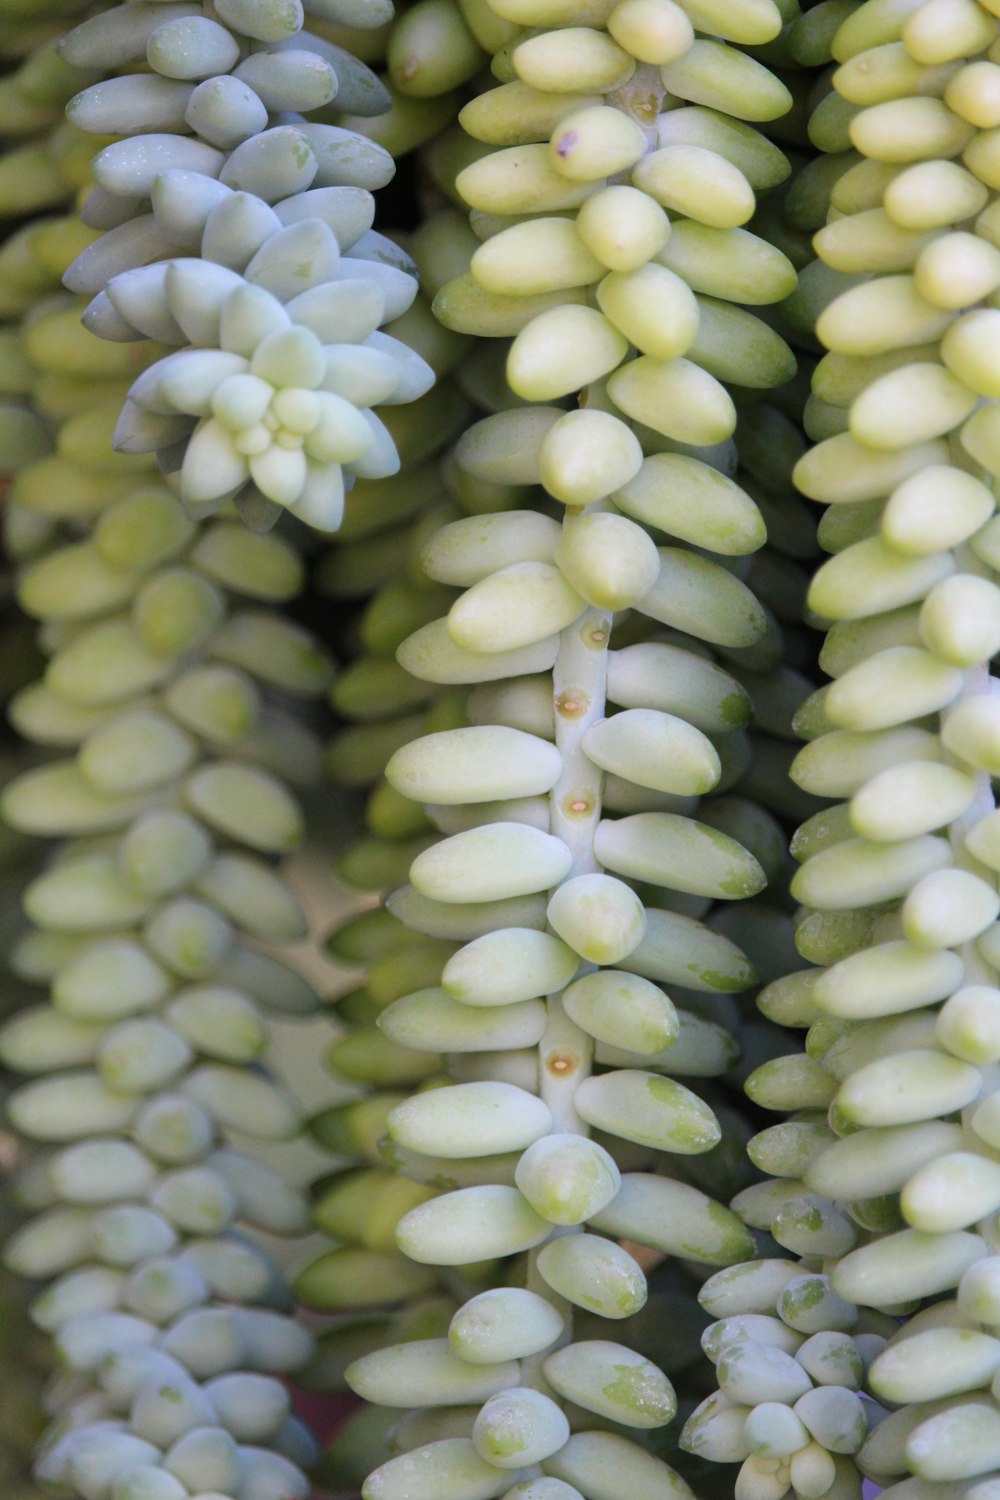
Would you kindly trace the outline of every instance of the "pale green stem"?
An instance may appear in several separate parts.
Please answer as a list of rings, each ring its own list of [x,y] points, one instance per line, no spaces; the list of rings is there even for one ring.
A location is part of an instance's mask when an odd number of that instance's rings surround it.
[[[594,833],[601,816],[602,772],[584,753],[582,740],[588,728],[605,716],[608,642],[612,617],[605,611],[590,609],[562,633],[553,673],[556,743],[562,757],[562,773],[550,795],[550,831],[564,841],[574,856],[568,879],[598,870],[594,854]],[[570,1019],[563,1008],[561,992],[547,996],[548,1024],[539,1045],[540,1091],[553,1116],[553,1133],[588,1133],[573,1105],[577,1088],[591,1070],[593,1040]],[[535,1251],[529,1258],[528,1286],[558,1306],[567,1321],[562,1343],[570,1341],[572,1306],[552,1292],[537,1271]],[[540,1370],[545,1354],[522,1361],[522,1384],[547,1389]],[[579,1232],[576,1228],[555,1228],[554,1235]]]
[[[562,758],[562,772],[550,796],[550,831],[565,842],[574,857],[568,879],[598,870],[594,854],[594,834],[601,815],[602,773],[584,753],[582,741],[587,730],[605,716],[608,639],[612,625],[609,613],[592,608],[563,632],[553,673],[556,743]],[[573,1106],[576,1088],[589,1071],[592,1051],[592,1040],[564,1014],[560,994],[548,997],[549,1022],[540,1044],[541,1094],[553,1114],[553,1130],[587,1133]]]
[[[637,122],[647,135],[647,151],[658,150],[657,123],[670,97],[661,79],[659,68],[648,64],[640,64],[628,82],[606,96],[606,103],[619,109]],[[631,168],[616,175],[610,181],[627,183],[630,179]]]

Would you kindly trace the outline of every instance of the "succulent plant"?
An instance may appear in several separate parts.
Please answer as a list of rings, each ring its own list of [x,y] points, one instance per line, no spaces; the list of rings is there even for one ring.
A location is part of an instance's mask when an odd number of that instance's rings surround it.
[[[0,1481],[16,1500],[164,1500],[306,1500],[313,1482],[388,1500],[859,1500],[869,1480],[896,1500],[995,1500],[1000,1491],[1000,1264],[998,711],[990,664],[1000,647],[996,486],[1000,473],[1000,44],[993,0],[531,0],[214,0],[0,0],[0,446],[4,550],[19,610],[0,687],[22,747],[4,754],[2,884],[13,918],[0,1035],[11,1171],[2,1196],[7,1272],[32,1279],[0,1331],[0,1367],[19,1388],[13,1424],[0,1425]],[[319,1109],[270,1058],[268,1018],[316,1015],[316,990],[271,950],[309,935],[283,863],[307,828],[298,793],[341,810],[337,873],[381,902],[337,920],[327,951],[356,972],[328,1009],[331,1099]],[[320,1462],[285,1380],[364,1398]],[[332,1155],[311,1200],[253,1144],[306,1135]],[[306,1233],[326,1235],[292,1270],[265,1242]],[[327,694],[341,723],[323,756],[317,707]],[[49,1424],[29,1482],[22,1442],[44,1423]],[[375,196],[413,151],[388,215]],[[64,1364],[39,1397],[44,1339]]]

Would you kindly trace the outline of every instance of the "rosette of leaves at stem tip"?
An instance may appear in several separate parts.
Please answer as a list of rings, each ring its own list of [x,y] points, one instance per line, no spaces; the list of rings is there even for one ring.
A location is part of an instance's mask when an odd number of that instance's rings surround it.
[[[7,1241],[7,1266],[36,1283],[31,1319],[52,1337],[66,1370],[46,1397],[52,1424],[37,1465],[40,1482],[88,1500],[225,1495],[237,1500],[285,1500],[308,1495],[313,1442],[291,1413],[285,1379],[311,1357],[312,1337],[291,1315],[289,1290],[258,1235],[299,1236],[309,1224],[301,1192],[255,1154],[254,1143],[296,1139],[301,1129],[299,1106],[266,1065],[270,1015],[287,1021],[313,1014],[318,999],[297,972],[259,947],[298,941],[307,933],[303,913],[277,862],[300,842],[304,820],[289,782],[309,786],[319,770],[318,746],[298,704],[323,695],[332,668],[314,639],[275,610],[299,592],[303,567],[293,547],[277,534],[255,536],[227,511],[198,526],[148,456],[112,452],[108,395],[154,350],[104,343],[80,326],[76,300],[63,294],[32,309],[22,325],[19,398],[41,415],[54,449],[14,475],[6,536],[19,561],[18,602],[38,624],[45,675],[13,697],[10,717],[21,736],[57,755],[12,778],[3,796],[6,821],[21,833],[60,840],[21,894],[29,926],[12,947],[12,966],[21,983],[48,989],[9,1017],[0,1032],[1,1060],[23,1079],[8,1101],[9,1120],[35,1147],[23,1189],[33,1214]]]
[[[299,0],[231,0],[208,15],[200,5],[167,16],[159,6],[126,6],[94,16],[64,39],[61,51],[72,63],[127,69],[80,92],[69,104],[69,117],[81,130],[117,135],[92,161],[96,185],[83,204],[84,220],[103,232],[76,257],[65,275],[69,289],[92,295],[87,326],[107,340],[128,342],[146,336],[191,348],[132,390],[114,440],[127,451],[156,452],[166,473],[180,470],[184,503],[203,508],[238,495],[243,509],[268,516],[284,505],[321,530],[337,529],[346,481],[392,473],[399,462],[391,437],[370,407],[412,400],[427,389],[431,376],[424,362],[380,327],[405,312],[415,293],[408,258],[372,227],[375,190],[391,178],[395,165],[385,148],[332,120],[381,112],[389,98],[367,66],[322,36],[304,30]],[[379,25],[386,7],[320,4],[317,24]]]
[[[717,1319],[703,1334],[702,1343],[720,1386],[690,1415],[680,1439],[683,1448],[715,1464],[741,1464],[734,1484],[737,1495],[828,1495],[838,1500],[861,1496],[861,1480],[854,1458],[873,1428],[872,1441],[877,1441],[888,1412],[870,1400],[864,1391],[867,1373],[899,1326],[891,1316],[861,1308],[837,1296],[815,1259],[792,1260],[775,1255],[715,1275],[704,1284],[699,1295],[703,1308]]]
[[[167,468],[178,469],[181,501],[200,515],[237,496],[252,507],[261,497],[275,518],[281,506],[324,531],[337,530],[346,490],[356,477],[380,478],[396,472],[401,461],[391,434],[371,407],[412,401],[430,389],[434,372],[413,349],[379,328],[408,310],[417,287],[404,265],[340,256],[339,238],[325,219],[311,216],[286,223],[262,201],[229,191],[204,222],[203,257],[163,263],[115,278],[108,287],[107,307],[124,307],[143,332],[194,345],[150,367],[132,387],[115,434],[116,446],[129,452],[158,451]],[[346,201],[335,188],[330,214],[347,246],[371,218],[374,204],[367,190],[346,189]],[[225,264],[209,259],[227,225],[238,225],[237,248],[225,252]],[[252,236],[244,234],[243,216],[263,212]]]
[[[829,626],[820,661],[831,681],[800,710],[800,733],[809,741],[791,768],[796,783],[830,802],[795,835],[800,952],[813,965],[765,990],[760,1005],[772,1018],[807,1030],[805,1052],[769,1063],[750,1078],[747,1089],[762,1106],[794,1113],[750,1143],[755,1160],[771,1174],[770,1233],[825,1281],[812,1334],[830,1340],[880,1313],[908,1319],[877,1330],[889,1343],[868,1348],[861,1389],[896,1409],[867,1436],[860,1425],[837,1446],[823,1424],[841,1396],[803,1395],[805,1443],[796,1446],[785,1415],[781,1472],[801,1494],[858,1493],[862,1473],[900,1493],[989,1495],[1000,1467],[993,1357],[997,1336],[995,1215],[1000,1202],[995,1143],[998,989],[996,822],[990,778],[997,773],[997,700],[989,666],[1000,642],[994,486],[1000,470],[994,295],[1000,281],[995,209],[994,125],[983,90],[993,75],[997,20],[983,7],[923,4],[885,27],[870,4],[847,16],[829,44],[837,64],[828,115],[839,114],[845,149],[826,166],[830,221],[818,230],[812,313],[826,353],[813,374],[816,447],[797,464],[796,481],[804,494],[828,506],[818,533],[830,557],[813,580],[808,605]],[[743,1430],[752,1471],[779,1456],[769,1422],[751,1413]],[[739,1356],[750,1369],[770,1335],[749,1320]],[[797,1456],[818,1446],[844,1459],[809,1459],[796,1481]],[[743,1301],[734,1287],[730,1313],[775,1312]]]

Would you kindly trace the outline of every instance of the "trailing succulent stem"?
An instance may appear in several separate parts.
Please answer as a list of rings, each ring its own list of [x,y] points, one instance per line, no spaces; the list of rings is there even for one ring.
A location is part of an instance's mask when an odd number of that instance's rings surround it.
[[[993,1380],[997,1340],[995,1215],[1000,1204],[995,1131],[998,912],[994,801],[996,697],[988,666],[1000,643],[993,490],[998,472],[993,294],[1000,282],[993,226],[992,122],[983,96],[997,24],[989,10],[929,3],[884,26],[871,3],[848,13],[828,43],[837,67],[828,110],[840,110],[848,138],[824,189],[832,212],[816,237],[817,336],[828,351],[814,370],[811,420],[817,445],[797,463],[796,482],[805,495],[829,505],[819,534],[831,556],[815,576],[807,603],[828,629],[820,660],[832,681],[803,706],[798,721],[808,744],[790,769],[795,781],[833,803],[801,826],[794,840],[800,952],[817,966],[779,980],[760,996],[767,1016],[807,1029],[806,1052],[775,1059],[750,1076],[747,1092],[764,1107],[795,1112],[749,1144],[756,1162],[779,1180],[758,1188],[758,1220],[795,1259],[762,1261],[738,1279],[717,1278],[703,1289],[704,1306],[723,1319],[707,1337],[721,1387],[688,1424],[686,1442],[713,1459],[742,1460],[741,1495],[858,1496],[864,1475],[902,1496],[992,1496],[1000,1453]]]
[[[45,677],[16,694],[11,713],[19,733],[64,755],[9,782],[3,812],[15,829],[65,841],[23,894],[32,929],[15,947],[12,964],[23,981],[48,986],[49,998],[9,1017],[0,1044],[6,1066],[31,1077],[7,1102],[11,1122],[36,1146],[26,1195],[36,1212],[7,1242],[7,1264],[48,1286],[32,1301],[32,1320],[52,1334],[67,1372],[46,1398],[52,1422],[36,1466],[41,1484],[90,1500],[175,1500],[184,1495],[276,1500],[307,1496],[315,1443],[291,1412],[285,1378],[309,1361],[313,1339],[294,1318],[284,1278],[256,1234],[298,1236],[308,1224],[301,1191],[230,1139],[293,1140],[302,1124],[298,1103],[265,1068],[269,1013],[293,1018],[316,1009],[310,985],[255,945],[300,941],[307,929],[297,898],[273,864],[301,842],[304,818],[283,777],[309,786],[319,766],[315,745],[292,705],[327,688],[331,668],[319,643],[273,608],[299,593],[303,569],[294,544],[268,532],[284,508],[331,530],[356,472],[391,473],[399,459],[371,404],[412,398],[431,382],[425,362],[379,327],[405,310],[417,289],[404,258],[372,231],[373,194],[394,170],[388,154],[331,122],[306,123],[296,110],[379,110],[385,97],[371,72],[322,36],[303,32],[299,0],[222,0],[215,6],[130,5],[100,12],[20,66],[6,89],[14,134],[50,124],[72,91],[66,140],[5,162],[13,211],[61,205],[68,189],[88,186],[82,217],[28,226],[0,257],[0,307],[13,321],[4,336],[4,468],[13,472],[6,541],[20,562],[19,603],[40,625]],[[82,317],[74,296],[52,297],[54,275],[91,300]],[[314,0],[320,30],[331,7]]]

